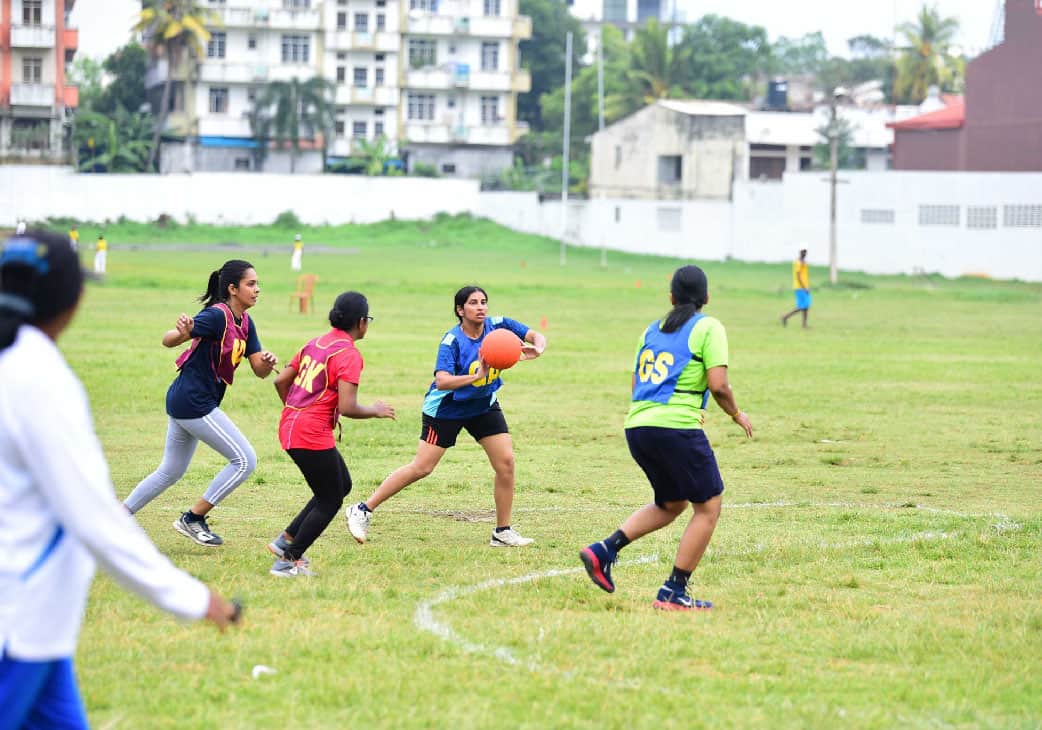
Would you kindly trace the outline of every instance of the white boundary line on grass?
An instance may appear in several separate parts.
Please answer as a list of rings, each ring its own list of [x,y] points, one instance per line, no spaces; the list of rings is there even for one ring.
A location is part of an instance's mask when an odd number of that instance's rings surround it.
[[[470,640],[452,628],[449,622],[435,616],[435,607],[463,597],[488,590],[534,582],[539,580],[580,573],[584,569],[580,566],[535,572],[512,578],[498,578],[467,586],[450,586],[429,599],[421,601],[414,612],[413,622],[417,628],[441,638],[464,652],[491,656],[515,666],[522,666],[533,672],[550,672],[569,677],[573,674],[553,667],[546,667],[531,659],[520,659],[509,648],[502,646],[487,646]],[[876,504],[841,502],[818,502],[777,501],[761,503],[738,503],[724,506],[731,509],[760,509],[797,507],[890,510],[898,509],[915,510],[965,519],[993,518],[997,521],[991,525],[997,532],[1016,531],[1022,527],[1007,515],[1000,513],[984,513],[976,514],[909,504]],[[959,532],[923,531],[890,538],[867,538],[836,543],[821,542],[791,545],[795,547],[813,546],[822,549],[842,549],[881,544],[900,544],[920,541],[945,540],[958,536]],[[756,554],[768,550],[767,546],[758,544],[748,549],[733,551],[706,551],[731,556]],[[605,511],[601,508],[568,508],[557,510],[550,508],[515,509],[515,512],[557,511],[582,512]],[[621,561],[619,565],[632,565],[658,562],[658,556],[653,554],[626,561]],[[639,680],[611,682],[613,686],[636,688],[641,686]],[[431,510],[399,510],[405,512],[431,513]]]

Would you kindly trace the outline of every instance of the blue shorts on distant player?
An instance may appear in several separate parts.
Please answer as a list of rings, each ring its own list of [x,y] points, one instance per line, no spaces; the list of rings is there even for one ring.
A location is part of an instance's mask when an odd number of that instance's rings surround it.
[[[812,299],[810,291],[807,289],[794,289],[796,308],[799,309],[810,309]]]

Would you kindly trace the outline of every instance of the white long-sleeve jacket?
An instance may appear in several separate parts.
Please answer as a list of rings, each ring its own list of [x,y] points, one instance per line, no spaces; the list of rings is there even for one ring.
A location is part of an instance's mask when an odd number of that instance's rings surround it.
[[[23,324],[14,343],[0,354],[0,645],[10,657],[28,661],[40,661],[73,656],[96,561],[123,586],[182,619],[200,619],[208,611],[209,591],[202,583],[175,567],[156,547],[116,499],[103,452],[95,434],[85,391],[51,339],[38,329]]]

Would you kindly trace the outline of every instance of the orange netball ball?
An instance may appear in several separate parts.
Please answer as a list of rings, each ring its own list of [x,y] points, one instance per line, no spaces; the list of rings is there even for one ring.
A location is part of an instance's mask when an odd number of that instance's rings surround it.
[[[510,330],[501,328],[494,330],[484,337],[479,351],[480,357],[490,366],[498,370],[505,370],[516,364],[520,359],[522,348],[522,341]]]

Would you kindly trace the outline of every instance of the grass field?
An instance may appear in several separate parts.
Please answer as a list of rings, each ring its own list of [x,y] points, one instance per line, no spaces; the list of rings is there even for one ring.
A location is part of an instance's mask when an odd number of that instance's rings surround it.
[[[486,547],[492,523],[491,472],[479,447],[463,437],[432,476],[408,489],[377,511],[366,546],[354,544],[339,518],[309,552],[318,578],[283,582],[268,575],[267,545],[310,494],[275,437],[280,407],[272,387],[242,368],[223,405],[259,452],[257,473],[212,514],[211,526],[227,540],[220,551],[197,547],[173,531],[169,523],[202,491],[222,462],[203,446],[185,478],[138,515],[153,539],[179,565],[248,604],[244,627],[221,635],[205,626],[181,626],[101,576],[94,584],[77,660],[90,718],[97,728],[250,728],[1039,727],[1042,723],[1042,285],[843,274],[844,287],[817,287],[810,331],[780,327],[777,316],[791,307],[789,266],[704,262],[712,298],[706,310],[727,326],[735,395],[756,429],[752,442],[712,404],[705,422],[727,485],[723,515],[706,558],[693,578],[693,593],[718,604],[710,615],[662,615],[650,603],[669,570],[681,522],[627,547],[610,597],[590,585],[577,560],[578,548],[609,533],[652,493],[627,452],[622,430],[635,340],[644,326],[667,309],[668,278],[681,261],[611,254],[605,270],[596,251],[570,250],[567,267],[559,266],[557,244],[465,218],[308,231],[306,244],[342,246],[357,253],[305,255],[305,270],[319,273],[317,315],[302,316],[287,307],[293,284],[285,231],[192,229],[152,238],[146,229],[106,228],[110,243],[242,241],[261,278],[261,303],[252,311],[263,343],[285,361],[307,339],[321,332],[334,295],[348,288],[367,293],[376,319],[361,347],[367,361],[359,399],[384,399],[399,409],[398,421],[346,421],[342,447],[360,499],[415,452],[421,404],[441,334],[453,324],[451,296],[466,282],[488,288],[491,310],[545,329],[550,344],[544,357],[508,372],[501,398],[515,441],[519,473],[514,524],[537,544],[506,552]],[[176,354],[158,343],[180,311],[194,312],[209,271],[238,253],[113,249],[106,283],[93,285],[62,347],[88,389],[119,497],[159,463],[166,426],[163,401]],[[278,674],[251,678],[254,665],[274,667]]]

